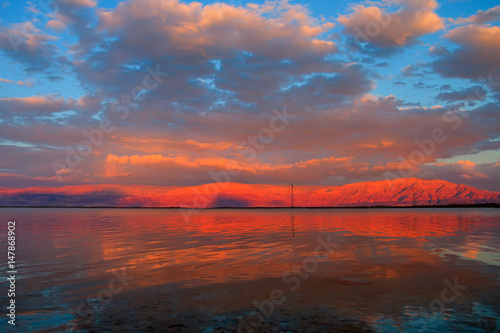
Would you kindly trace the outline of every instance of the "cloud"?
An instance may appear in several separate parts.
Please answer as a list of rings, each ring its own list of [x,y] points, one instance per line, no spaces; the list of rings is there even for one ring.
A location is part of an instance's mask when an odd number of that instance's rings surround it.
[[[17,81],[17,83],[19,86],[23,86],[32,87],[34,86],[33,80],[30,80],[26,81]]]
[[[352,163],[352,157],[337,158],[332,156],[324,158],[318,158],[290,163],[271,163],[267,164],[256,161],[240,160],[221,158],[190,158],[186,156],[165,156],[160,154],[121,156],[109,154],[106,158],[104,177],[132,177],[144,180],[148,174],[155,174],[160,170],[178,176],[182,179],[189,178],[193,181],[209,182],[211,178],[213,182],[219,173],[230,170],[233,175],[230,181],[253,182],[260,180],[276,183],[287,183],[290,179],[307,182],[315,180],[314,173],[320,173],[327,177],[338,173],[353,172],[366,168],[367,164],[359,163]],[[205,176],[213,177],[204,180]]]
[[[452,102],[460,101],[477,100],[483,100],[486,98],[487,92],[482,86],[474,86],[460,90],[442,93],[438,94],[436,97],[437,100]]]
[[[474,17],[473,22],[479,24],[484,24],[491,21],[498,21],[500,18],[500,6],[496,6],[485,11],[479,10],[478,10],[477,14],[472,17]]]
[[[32,113],[47,112],[52,113],[71,109],[75,105],[75,101],[70,99],[69,100],[51,95],[47,95],[43,96],[34,96],[18,98],[0,98],[0,113]]]
[[[364,5],[355,6],[353,14],[340,16],[338,20],[344,27],[344,33],[348,34],[354,37],[356,43],[368,43],[373,49],[383,49],[393,51],[399,48],[416,43],[419,37],[431,33],[438,31],[444,28],[443,20],[433,11],[438,7],[436,0],[405,0],[399,2],[400,6],[399,10],[393,12],[389,12],[382,7],[371,6],[366,8]]]
[[[346,179],[365,180],[381,177],[399,157],[407,158],[410,153],[419,147],[414,140],[422,142],[430,137],[434,129],[438,127],[444,130],[447,140],[435,146],[435,151],[422,162],[431,163],[435,160],[492,148],[490,141],[499,135],[496,125],[499,116],[494,105],[477,108],[471,112],[474,116],[467,119],[453,114],[457,110],[440,106],[429,108],[405,105],[404,101],[391,97],[382,97],[366,95],[358,98],[355,103],[298,113],[297,120],[290,123],[283,132],[277,133],[271,142],[262,147],[251,161],[241,148],[243,140],[248,148],[251,137],[257,138],[259,131],[269,125],[269,117],[240,114],[213,113],[209,115],[187,114],[178,117],[176,121],[177,126],[165,131],[160,127],[151,127],[138,116],[132,123],[136,126],[119,126],[98,148],[99,153],[87,157],[80,167],[71,174],[78,178],[86,174],[99,174],[106,178],[116,178],[115,182],[130,181],[145,184],[171,184],[182,185],[187,180],[192,184],[211,182],[210,172],[219,172],[236,163],[241,173],[233,181],[264,183],[285,183],[291,178],[314,183],[321,183],[329,180],[342,181]],[[85,136],[70,130],[66,133],[58,133],[60,142],[74,147]],[[58,160],[64,160],[65,154],[63,148],[59,154]],[[24,136],[18,139],[35,140],[37,133],[34,137]],[[200,139],[192,140],[192,132]]]
[[[8,79],[4,79],[0,78],[0,82],[11,83],[16,83],[13,81]]]
[[[100,11],[98,30],[103,32],[107,38],[111,38],[115,41],[110,43],[106,55],[100,52],[91,54],[97,68],[88,68],[85,63],[75,63],[80,67],[90,70],[102,69],[108,66],[97,66],[108,61],[111,66],[118,60],[120,65],[138,58],[144,61],[153,61],[169,68],[173,75],[180,75],[178,66],[188,65],[194,75],[205,75],[214,65],[207,62],[212,59],[230,59],[243,53],[280,61],[284,59],[299,59],[303,57],[319,58],[336,51],[336,45],[328,40],[321,39],[319,35],[330,29],[331,25],[321,23],[309,16],[305,8],[280,2],[272,5],[237,7],[222,3],[203,6],[198,3],[186,4],[173,0],[159,2],[147,0],[136,0],[120,3],[114,10]],[[160,59],[166,56],[169,58],[168,64]],[[273,18],[268,17],[272,12]]]
[[[332,28],[333,23],[312,18],[306,8],[283,1],[271,4],[236,7],[221,2],[204,6],[195,2],[188,4],[173,0],[165,1],[134,0],[120,3],[116,8],[98,11],[98,23],[92,34],[85,27],[73,25],[75,33],[85,37],[85,42],[75,46],[75,59],[72,64],[81,81],[94,88],[104,91],[110,99],[118,98],[142,82],[149,68],[158,68],[169,74],[158,88],[147,93],[147,101],[141,104],[141,113],[146,109],[150,119],[174,124],[176,116],[182,113],[210,113],[222,110],[233,113],[250,112],[267,112],[293,94],[292,90],[284,91],[302,82],[312,85],[322,79],[320,75],[331,75],[323,81],[337,86],[338,93],[327,96],[334,101],[339,101],[347,95],[365,92],[370,80],[366,79],[367,72],[362,68],[349,67],[344,61],[328,59],[338,51],[336,44],[322,36]],[[346,88],[342,87],[340,83],[346,83]],[[70,19],[64,24],[72,24]]]
[[[306,54],[324,55],[336,51],[334,42],[317,38],[320,34],[330,29],[331,25],[321,24],[309,16],[303,7],[279,2],[273,5],[250,5],[246,7],[235,7],[222,3],[203,6],[198,3],[184,4],[174,0],[159,2],[148,0],[135,0],[121,3],[115,10],[101,12],[99,28],[111,34],[120,36],[120,44],[124,47],[135,47],[150,50],[155,57],[165,54],[176,56],[183,54],[202,59],[208,57],[222,59],[230,57],[238,51],[243,51],[273,58],[293,58]],[[277,18],[266,18],[269,13],[277,14]],[[147,34],[150,38],[146,39],[139,37]]]
[[[292,87],[286,91],[287,97],[295,100],[299,103],[322,105],[329,105],[336,102],[344,101],[348,97],[354,97],[362,95],[372,90],[375,86],[374,81],[368,79],[360,66],[352,65],[345,68],[344,72],[336,75],[315,75],[296,86]]]
[[[179,149],[199,152],[208,150],[211,151],[221,151],[238,148],[238,146],[233,144],[230,142],[201,142],[190,139],[179,141],[161,138],[143,138],[145,139],[130,137],[122,137],[117,139],[126,145],[138,149],[143,152],[153,152],[168,149]]]
[[[52,71],[62,71],[62,66],[68,65],[68,57],[59,49],[57,41],[58,37],[48,34],[45,27],[51,28],[58,32],[62,32],[65,27],[69,27],[71,31],[76,25],[79,30],[79,43],[82,44],[86,42],[88,38],[86,32],[94,30],[88,26],[91,19],[90,13],[86,11],[87,8],[96,6],[96,2],[92,0],[65,0],[64,3],[56,3],[53,11],[46,11],[50,6],[45,6],[41,3],[33,4],[26,9],[32,12],[31,21],[11,24],[8,28],[0,26],[0,48],[6,56],[23,65],[23,70],[29,73],[44,72],[48,74]]]
[[[416,70],[415,66],[411,65],[409,65],[401,69],[401,72],[402,76],[406,77],[419,76],[423,76],[423,74],[417,73],[414,71]]]
[[[492,163],[485,163],[481,164],[466,160],[462,160],[454,163],[437,163],[429,165],[424,168],[427,172],[433,175],[433,177],[441,179],[446,179],[457,184],[475,184],[479,188],[495,191],[498,191],[498,185],[492,180],[500,178],[500,162]]]
[[[459,167],[463,172],[461,175],[461,177],[470,179],[475,178],[489,178],[487,174],[484,173],[476,170],[476,168],[477,164],[473,162],[465,160],[466,161],[459,161],[455,163],[455,166]]]
[[[500,27],[494,26],[468,25],[453,29],[445,35],[445,38],[457,44],[459,47],[451,51],[447,50],[435,53],[439,58],[431,64],[434,71],[445,77],[454,77],[472,79],[486,78],[491,74],[497,73],[500,68],[500,58],[498,55],[498,50],[500,43]]]
[[[24,65],[24,70],[29,73],[36,72],[40,72],[48,69],[64,59],[59,58],[58,49],[52,42],[54,37],[43,33],[40,29],[36,28],[32,22],[14,23],[10,28],[0,27],[0,48],[6,56]]]
[[[214,181],[211,172],[221,172],[234,162],[241,172],[232,180],[250,183],[287,184],[292,179],[306,183],[327,184],[380,179],[386,171],[397,168],[399,156],[406,158],[417,147],[415,141],[428,139],[435,128],[443,128],[448,138],[414,168],[427,172],[429,163],[467,153],[492,149],[498,140],[499,106],[484,97],[486,90],[494,96],[492,89],[453,81],[453,86],[471,87],[455,90],[423,72],[424,62],[416,62],[398,71],[409,62],[393,62],[343,49],[345,39],[355,39],[356,28],[372,27],[371,20],[380,25],[380,33],[369,35],[363,51],[387,55],[419,42],[422,36],[443,29],[442,19],[436,14],[436,1],[403,1],[355,7],[352,14],[340,17],[342,34],[325,18],[316,18],[303,6],[283,1],[237,6],[221,3],[206,5],[194,2],[138,0],[123,1],[113,8],[98,8],[95,1],[71,1],[50,15],[46,30],[37,30],[27,22],[0,29],[0,47],[26,71],[37,72],[37,87],[43,92],[62,83],[62,91],[84,91],[80,99],[54,94],[23,95],[0,98],[0,143],[2,147],[2,170],[11,174],[26,172],[23,178],[17,177],[19,184],[58,184],[51,166],[52,161],[66,161],[69,148],[76,151],[79,143],[89,138],[83,133],[97,129],[101,120],[109,118],[115,126],[78,166],[57,171],[70,183],[119,182],[123,184],[196,185]],[[493,27],[470,24],[454,28],[444,36],[457,47],[434,46],[429,51],[441,71],[455,77],[465,64],[495,68],[494,47],[486,41],[495,43]],[[241,149],[250,148],[278,111],[285,110],[296,117],[261,148],[254,147],[257,155],[250,161]],[[384,81],[403,96],[413,88],[438,89],[440,105],[427,104],[426,98],[409,100],[391,95],[372,95],[388,91]],[[141,99],[133,98],[133,92],[155,70],[167,73],[154,88],[140,91]],[[17,59],[8,39],[9,32],[22,34],[23,28],[28,32],[27,44],[19,46]],[[127,119],[121,119],[116,111],[117,104],[128,109]],[[477,104],[471,105],[468,96],[481,92]],[[459,64],[453,62],[459,52],[466,52]],[[35,81],[25,80],[17,83],[26,87]],[[1,83],[16,84],[4,78]],[[475,176],[470,182],[483,179]]]
[[[452,21],[459,24],[470,23],[479,24],[483,24],[494,21],[498,21],[500,18],[500,6],[496,6],[489,9],[485,11],[481,10],[478,10],[476,14],[468,17],[466,18],[462,18],[454,20],[452,18]]]
[[[25,81],[17,81],[17,85],[19,86],[23,86],[32,87],[34,86],[33,80],[29,80]],[[0,78],[0,82],[3,82],[12,84],[16,84],[16,82],[8,79],[4,79]]]

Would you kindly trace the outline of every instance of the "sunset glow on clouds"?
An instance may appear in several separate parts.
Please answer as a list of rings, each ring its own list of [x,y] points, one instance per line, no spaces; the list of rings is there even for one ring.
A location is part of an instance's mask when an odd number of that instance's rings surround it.
[[[226,2],[182,2],[175,0],[134,0],[124,1],[62,0],[53,4],[49,11],[38,3],[11,2],[0,14],[0,187],[54,186],[92,184],[190,186],[214,182],[212,174],[226,169],[237,170],[230,181],[251,184],[271,184],[336,185],[398,177],[437,178],[490,190],[500,190],[500,6],[491,1],[449,1],[415,0],[339,3],[320,1]]]

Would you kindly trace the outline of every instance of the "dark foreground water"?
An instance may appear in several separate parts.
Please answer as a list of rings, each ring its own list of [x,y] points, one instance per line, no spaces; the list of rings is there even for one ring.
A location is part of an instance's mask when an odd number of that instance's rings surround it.
[[[0,331],[39,332],[334,332],[492,332],[500,331],[500,209],[382,209],[308,210],[304,209],[250,210],[207,210],[190,215],[188,222],[178,210],[114,209],[0,209],[1,245],[0,263],[4,278],[7,273],[6,222],[15,219],[17,236],[16,327],[7,324],[8,284],[3,277],[0,284],[1,318]]]

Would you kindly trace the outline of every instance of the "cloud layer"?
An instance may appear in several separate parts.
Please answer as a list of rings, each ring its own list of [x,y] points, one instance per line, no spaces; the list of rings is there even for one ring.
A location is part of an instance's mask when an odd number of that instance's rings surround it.
[[[497,7],[476,11],[466,18],[442,17],[436,0],[418,0],[355,4],[345,12],[319,16],[303,5],[282,1],[237,6],[220,2],[209,4],[176,1],[130,0],[101,9],[96,1],[71,1],[46,14],[46,22],[16,22],[0,26],[1,59],[17,70],[11,74],[0,72],[0,142],[1,146],[0,181],[6,187],[72,184],[133,184],[187,186],[212,182],[228,173],[233,182],[267,184],[337,184],[409,176],[445,179],[495,190],[492,180],[498,175],[498,161],[470,161],[459,156],[499,150],[500,32]],[[7,94],[13,88],[25,89],[23,93]],[[47,86],[60,88],[61,93],[51,93]],[[388,87],[394,87],[394,93],[379,93]]]

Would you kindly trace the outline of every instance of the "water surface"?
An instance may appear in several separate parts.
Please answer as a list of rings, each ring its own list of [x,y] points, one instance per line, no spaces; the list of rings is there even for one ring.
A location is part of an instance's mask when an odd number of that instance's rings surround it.
[[[284,331],[325,332],[339,330],[386,332],[492,332],[500,328],[500,209],[296,209],[204,210],[190,216],[188,224],[179,210],[161,209],[23,209],[0,209],[2,249],[6,254],[5,232],[8,220],[17,220],[17,315],[17,332],[155,331],[176,332]],[[6,305],[7,283],[2,281],[0,299]],[[0,329],[13,331],[3,318]],[[0,264],[6,268],[6,256],[0,256]],[[270,304],[273,293],[279,296]]]

